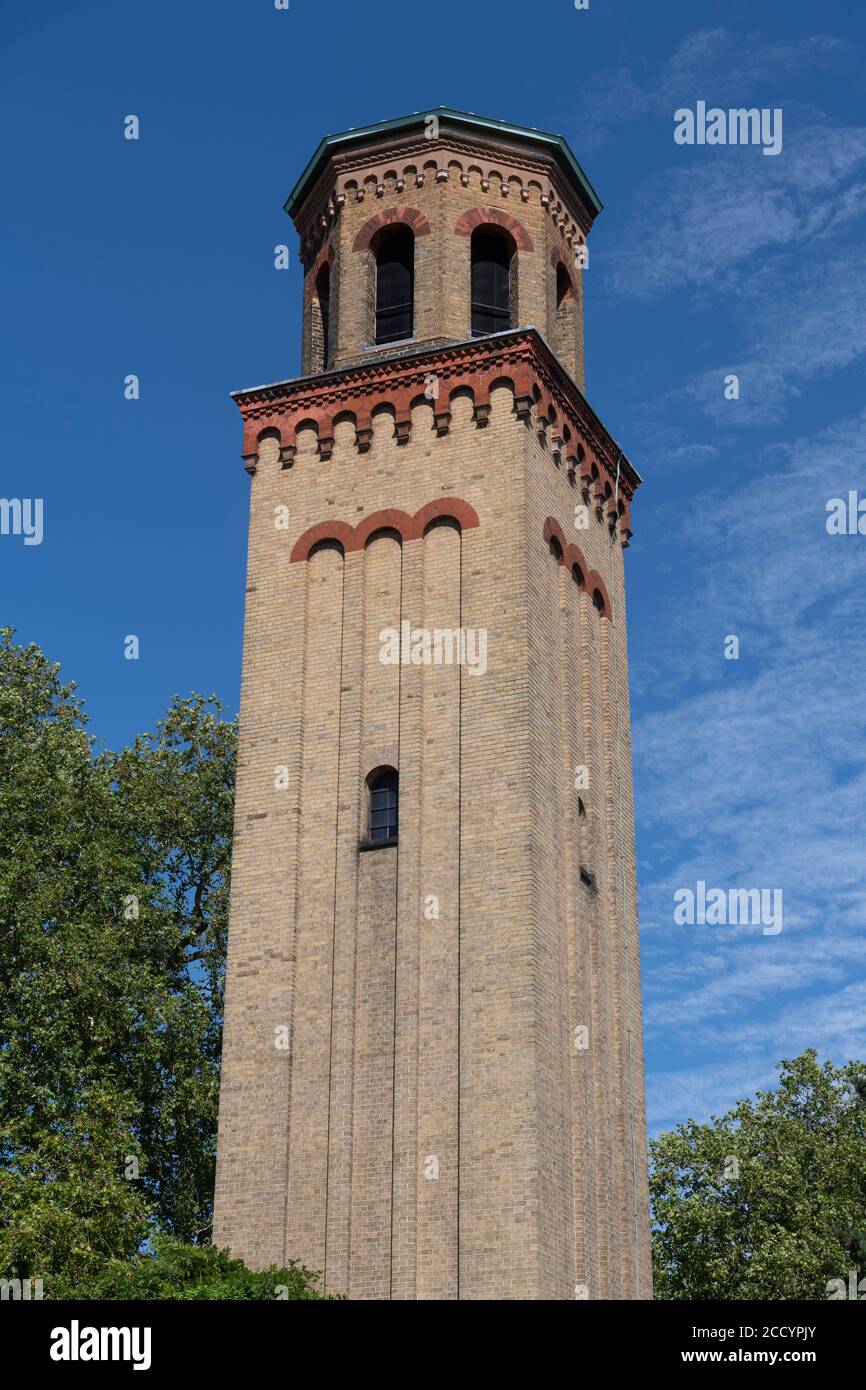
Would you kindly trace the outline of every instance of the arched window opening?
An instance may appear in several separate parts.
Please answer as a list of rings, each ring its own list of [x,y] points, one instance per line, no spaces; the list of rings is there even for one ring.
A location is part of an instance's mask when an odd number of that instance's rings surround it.
[[[471,330],[474,337],[506,330],[512,326],[512,263],[515,258],[515,246],[511,237],[502,231],[485,226],[474,230],[471,241]]]
[[[459,535],[461,531],[461,526],[455,517],[449,515],[443,514],[432,519],[424,528],[424,536],[429,535],[433,530],[444,529],[455,531]]]
[[[373,773],[368,780],[369,796],[369,820],[368,833],[370,842],[380,844],[396,842],[398,833],[398,774],[394,768],[382,768]]]
[[[584,576],[579,565],[575,562],[572,566],[571,574],[574,581],[579,587],[583,587],[584,581]]]
[[[379,344],[398,341],[411,337],[413,333],[414,264],[414,237],[410,228],[399,224],[385,233],[375,250],[376,274],[376,299],[375,342]]]
[[[334,551],[342,557],[345,555],[343,544],[337,538],[323,538],[311,546],[307,558],[311,560],[322,551]]]
[[[556,536],[552,535],[549,541],[549,551],[552,557],[556,559],[557,563],[561,563],[563,558],[563,552],[561,544]]]
[[[556,270],[556,300],[558,310],[571,291],[571,282],[567,271],[562,262],[558,262]]]
[[[330,301],[330,265],[324,261],[318,272],[315,283],[315,300],[318,304],[318,323],[314,325],[318,332],[318,339],[315,355],[316,360],[321,369],[326,369],[329,363]]]
[[[577,366],[576,350],[577,346],[577,310],[573,283],[566,265],[561,260],[556,263],[555,274],[555,309],[553,327],[553,343],[554,349],[562,364],[570,374],[575,374]]]
[[[592,600],[593,604],[596,609],[601,615],[605,614],[606,608],[604,599],[599,589],[597,588],[593,591]]]

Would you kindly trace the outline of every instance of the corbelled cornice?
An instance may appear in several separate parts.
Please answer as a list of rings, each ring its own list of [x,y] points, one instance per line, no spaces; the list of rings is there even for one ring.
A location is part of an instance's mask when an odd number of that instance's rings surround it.
[[[316,253],[346,201],[374,203],[382,197],[410,195],[413,188],[455,179],[467,186],[477,186],[481,195],[492,195],[515,204],[537,201],[555,223],[564,241],[573,248],[583,244],[598,209],[579,198],[553,156],[495,137],[483,139],[449,128],[444,122],[436,138],[425,138],[423,132],[403,133],[330,155],[293,216],[300,240],[300,257],[306,264]]]
[[[372,440],[372,413],[385,404],[394,410],[396,443],[405,444],[411,436],[413,406],[426,402],[432,406],[435,434],[447,435],[451,420],[451,400],[455,392],[468,390],[473,397],[475,426],[483,429],[489,418],[491,389],[505,383],[513,390],[515,414],[534,427],[557,467],[564,467],[570,482],[581,487],[627,544],[630,535],[628,505],[641,479],[536,329],[531,327],[386,357],[318,374],[232,393],[244,420],[244,462],[249,472],[255,471],[262,436],[279,438],[281,464],[291,466],[295,459],[297,429],[311,425],[318,434],[318,456],[329,459],[333,449],[335,420],[342,418],[354,422],[358,452],[366,452]]]

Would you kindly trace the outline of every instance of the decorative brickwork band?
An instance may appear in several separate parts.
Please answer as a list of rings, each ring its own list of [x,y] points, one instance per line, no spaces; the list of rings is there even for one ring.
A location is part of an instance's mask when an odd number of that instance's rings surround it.
[[[551,545],[559,564],[567,568],[577,583],[579,588],[587,592],[601,616],[611,619],[611,604],[606,586],[598,571],[589,569],[578,547],[574,544],[566,541],[562,529],[554,518],[548,517],[544,525],[543,536],[545,543]]]
[[[427,218],[417,210],[406,206],[400,205],[379,212],[369,219],[357,234],[353,243],[352,250],[356,252],[368,249],[373,238],[380,229],[391,224],[409,225],[416,238],[430,233],[430,226]]]
[[[329,520],[315,524],[302,534],[293,547],[290,558],[291,563],[306,561],[313,547],[322,541],[331,540],[338,542],[346,553],[362,550],[372,535],[381,530],[395,530],[404,542],[422,538],[431,523],[440,519],[455,520],[463,531],[479,526],[478,516],[473,507],[462,499],[446,496],[425,504],[413,516],[399,509],[383,509],[372,514],[354,527],[338,520]]]
[[[464,236],[470,236],[477,226],[494,224],[510,232],[519,250],[532,252],[534,248],[531,238],[527,232],[514,216],[498,209],[478,207],[460,215],[455,227],[455,233]]]
[[[372,413],[384,405],[394,410],[396,443],[405,444],[411,437],[412,408],[426,404],[432,408],[432,432],[441,437],[450,431],[450,402],[457,392],[471,393],[476,427],[483,427],[488,417],[492,390],[504,385],[513,392],[515,413],[528,423],[534,422],[557,463],[563,462],[570,478],[577,481],[626,546],[630,537],[630,500],[641,479],[535,329],[519,329],[436,349],[408,352],[393,360],[380,359],[320,376],[313,376],[233,394],[244,419],[243,459],[249,473],[256,472],[260,442],[269,432],[280,441],[280,464],[291,467],[295,459],[297,431],[311,427],[318,436],[318,456],[324,460],[330,457],[337,421],[354,423],[356,449],[365,453],[372,442]]]

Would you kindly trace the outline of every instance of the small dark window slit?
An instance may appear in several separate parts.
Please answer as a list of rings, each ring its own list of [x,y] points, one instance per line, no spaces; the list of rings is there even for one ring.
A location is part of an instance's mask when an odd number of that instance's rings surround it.
[[[396,843],[398,834],[398,773],[390,767],[377,770],[368,780],[369,794],[369,811],[368,840],[370,844]]]

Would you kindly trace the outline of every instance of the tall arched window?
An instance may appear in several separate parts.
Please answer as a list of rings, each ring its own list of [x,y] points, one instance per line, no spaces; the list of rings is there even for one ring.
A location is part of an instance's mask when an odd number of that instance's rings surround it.
[[[330,296],[330,265],[325,261],[317,274],[315,284],[315,300],[318,304],[318,322],[314,322],[314,333],[318,333],[318,341],[315,346],[315,359],[322,370],[327,368],[329,360]]]
[[[502,331],[511,327],[511,270],[515,249],[514,241],[506,231],[482,225],[473,232],[471,243],[471,332],[476,336]]]
[[[566,269],[562,262],[558,262],[556,269],[556,299],[557,309],[559,309],[566,297],[571,293],[572,287],[570,278]]]
[[[376,266],[376,303],[375,340],[377,344],[401,340],[411,337],[413,332],[414,250],[414,237],[410,227],[399,225],[386,230],[374,251]]]
[[[398,831],[398,774],[394,768],[380,768],[368,778],[369,796],[369,840],[373,843],[383,843],[396,842]]]

